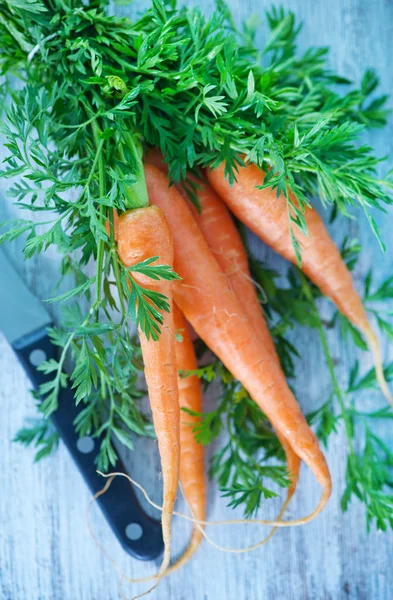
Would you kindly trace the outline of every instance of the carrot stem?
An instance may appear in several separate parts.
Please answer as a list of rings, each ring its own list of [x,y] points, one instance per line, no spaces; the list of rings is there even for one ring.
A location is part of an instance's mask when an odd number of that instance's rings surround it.
[[[134,155],[138,167],[138,171],[135,182],[126,186],[126,190],[128,199],[128,208],[141,208],[149,206],[149,201],[146,184],[142,159],[143,153],[141,145],[137,137],[129,133],[124,133],[124,139],[127,145]],[[124,162],[127,162],[122,147],[120,147],[119,152],[121,157]]]
[[[123,320],[126,314],[126,308],[122,291],[122,286],[120,273],[118,259],[118,255],[116,249],[116,245],[114,227],[113,210],[110,210],[109,213],[110,231],[111,239],[111,250],[112,260],[111,260],[115,278],[117,288],[119,291],[119,295],[120,303],[122,311]]]
[[[103,264],[105,245],[105,239],[100,238],[98,242],[97,249],[96,281],[96,297],[97,305],[96,318],[98,319],[99,306],[101,302],[102,273],[103,269]],[[98,158],[99,189],[100,198],[104,197],[106,192],[105,173],[105,167],[102,153],[103,145],[103,140],[99,140],[99,129],[95,121],[93,121],[92,126],[96,142],[98,142],[98,147],[101,149]],[[106,219],[105,210],[106,212],[105,206],[101,203],[99,213],[99,218],[102,224],[104,224]]]
[[[298,274],[301,281],[302,288],[305,295],[313,307],[317,320],[317,328],[331,379],[334,391],[340,406],[343,419],[348,440],[348,444],[351,452],[353,452],[351,426],[348,418],[347,411],[342,393],[335,372],[333,360],[330,353],[326,335],[321,318],[311,291],[310,285],[307,279],[299,269]]]
[[[101,154],[103,148],[104,142],[104,140],[98,140],[98,131],[96,140],[97,144],[96,154],[95,154],[92,166],[85,184],[80,197],[79,200],[83,197],[91,183]],[[93,121],[93,125],[94,127],[94,123]]]

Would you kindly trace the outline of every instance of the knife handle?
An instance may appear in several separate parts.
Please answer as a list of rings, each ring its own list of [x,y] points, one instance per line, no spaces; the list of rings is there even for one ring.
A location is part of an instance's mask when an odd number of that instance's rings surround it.
[[[161,524],[147,515],[140,505],[129,481],[119,476],[114,479],[110,487],[97,501],[108,522],[125,551],[134,557],[143,560],[150,560],[159,556],[163,550],[163,544]],[[103,488],[106,480],[97,474],[94,460],[101,438],[94,438],[90,437],[80,438],[76,434],[73,422],[84,406],[81,402],[77,407],[70,387],[60,390],[58,409],[51,416],[53,423],[85,480],[93,495]],[[19,340],[13,344],[13,348],[32,383],[36,389],[51,378],[37,370],[36,366],[44,360],[56,358],[56,349],[49,338],[45,327]],[[120,458],[112,470],[126,472]]]

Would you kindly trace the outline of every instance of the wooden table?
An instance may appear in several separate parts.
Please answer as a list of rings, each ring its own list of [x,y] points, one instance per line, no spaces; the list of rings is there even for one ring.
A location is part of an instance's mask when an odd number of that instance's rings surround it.
[[[56,456],[36,464],[32,463],[33,454],[12,443],[11,439],[27,417],[35,415],[28,382],[7,343],[0,336],[0,490],[0,600],[114,600],[118,598],[118,578],[111,565],[96,547],[87,530],[84,512],[90,498],[86,487],[64,448],[60,447]],[[345,439],[341,431],[331,441],[328,457],[334,480],[334,494],[325,513],[307,527],[280,531],[267,546],[257,552],[238,556],[221,553],[205,543],[191,564],[182,571],[165,580],[153,597],[168,600],[320,600],[324,599],[393,600],[392,533],[366,533],[363,507],[354,502],[348,513],[342,515],[339,504],[344,485],[345,461]],[[331,66],[358,83],[364,67],[375,67],[381,76],[383,92],[393,93],[393,1],[387,0],[333,0],[329,1],[289,0],[286,4],[305,22],[300,45],[331,45]],[[392,221],[383,215],[376,215],[388,246],[387,253],[382,256],[363,216],[332,233],[339,241],[347,231],[362,241],[364,250],[354,278],[359,285],[371,265],[378,281],[392,271],[393,259]],[[327,399],[330,389],[317,336],[305,334],[300,343],[302,358],[297,367],[299,374],[297,388],[304,409],[309,410]],[[16,242],[7,252],[35,294],[42,298],[50,296],[58,271],[58,258],[52,251],[25,264],[21,259],[21,242]],[[137,451],[127,457],[130,470],[156,500],[160,500],[159,462],[154,442],[139,442]],[[98,510],[94,508],[91,519],[96,535],[123,571],[135,577],[154,572],[157,565],[140,563],[125,556]],[[316,505],[319,491],[308,472],[304,468],[298,493],[289,512],[290,516],[303,515]],[[219,543],[229,546],[248,545],[263,537],[264,531],[255,527],[217,529],[211,533]],[[387,129],[367,135],[381,155],[393,154],[393,127],[391,122]],[[338,374],[344,381],[354,357],[346,354],[338,335],[333,333],[330,338],[334,355],[339,361]],[[263,15],[264,2],[230,0],[239,22],[256,10]],[[212,485],[209,495],[209,517],[214,519],[230,513]],[[174,552],[180,552],[188,539],[189,525],[175,518],[174,529]],[[284,269],[284,262],[254,243],[254,250],[280,269]],[[15,214],[15,210],[2,194],[0,218]],[[371,406],[384,403],[380,396],[367,394],[361,402]],[[129,598],[141,589],[126,584],[123,590]],[[272,517],[277,507],[269,504],[261,513]],[[210,1],[199,2],[210,10]]]

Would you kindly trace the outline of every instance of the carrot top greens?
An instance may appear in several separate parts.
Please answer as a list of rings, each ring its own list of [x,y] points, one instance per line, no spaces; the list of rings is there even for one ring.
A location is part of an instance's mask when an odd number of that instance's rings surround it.
[[[368,146],[357,144],[364,127],[383,125],[386,117],[385,96],[368,101],[378,82],[374,73],[367,71],[359,89],[342,94],[333,91],[334,84],[345,85],[348,81],[326,67],[326,49],[310,49],[302,55],[297,53],[296,40],[299,29],[292,13],[274,9],[266,15],[272,32],[261,52],[254,47],[255,28],[250,23],[239,33],[225,4],[221,1],[209,20],[198,9],[176,8],[173,3],[154,0],[151,8],[136,22],[107,16],[105,1],[91,3],[86,6],[79,0],[29,1],[7,0],[0,13],[1,61],[5,72],[28,73],[27,81],[33,86],[24,105],[29,114],[23,115],[24,122],[40,118],[47,122],[45,136],[57,139],[59,150],[69,158],[91,151],[90,162],[102,151],[107,169],[106,193],[110,198],[110,205],[123,208],[129,204],[125,188],[132,178],[136,184],[140,173],[138,155],[129,135],[130,131],[142,136],[147,143],[161,148],[169,162],[173,180],[185,178],[187,168],[225,163],[230,181],[236,179],[236,167],[243,155],[269,172],[264,183],[286,194],[294,243],[300,260],[300,249],[296,241],[296,226],[306,230],[302,209],[309,202],[306,193],[319,196],[325,203],[333,203],[344,212],[349,204],[361,204],[378,238],[380,233],[368,209],[392,202],[386,190],[392,187],[392,177],[376,178],[375,169],[379,162]],[[35,105],[33,98],[44,88],[50,96]],[[67,187],[55,191],[66,191],[78,182],[70,174]],[[288,194],[291,189],[296,194],[300,207],[294,204]],[[96,234],[103,233],[95,223]]]
[[[327,48],[311,48],[300,54],[295,45],[300,28],[291,12],[273,8],[266,16],[270,30],[262,50],[254,46],[256,28],[252,19],[239,32],[227,7],[221,0],[209,19],[196,8],[177,8],[174,2],[152,1],[152,7],[135,21],[108,15],[106,0],[5,0],[0,7],[0,103],[6,116],[2,129],[8,153],[1,176],[14,179],[8,193],[31,217],[7,223],[0,243],[26,235],[25,256],[29,258],[53,245],[62,255],[62,277],[75,282],[51,301],[68,303],[62,325],[51,332],[52,339],[62,349],[60,359],[41,366],[54,377],[40,392],[44,399],[39,408],[47,418],[56,409],[58,391],[68,377],[62,370],[69,352],[75,365],[70,376],[77,401],[86,404],[75,426],[81,435],[105,433],[96,463],[105,470],[117,461],[113,438],[131,448],[130,432],[152,436],[152,427],[138,404],[143,392],[136,383],[142,367],[139,348],[129,331],[129,321],[135,321],[149,337],[158,338],[167,300],[133,282],[130,294],[127,272],[115,252],[114,212],[148,204],[142,164],[143,145],[160,147],[168,162],[173,181],[184,179],[188,170],[225,163],[228,179],[235,182],[237,166],[246,158],[267,172],[263,186],[272,186],[287,197],[290,233],[300,263],[302,252],[295,235],[298,229],[306,231],[303,209],[314,195],[345,217],[352,206],[361,206],[383,248],[372,210],[392,203],[393,173],[376,176],[380,160],[369,146],[359,144],[364,128],[384,126],[386,119],[385,96],[373,97],[379,81],[373,71],[367,71],[358,89],[347,89],[350,82],[329,69]],[[282,288],[270,271],[255,263],[255,277],[267,290],[276,344],[288,377],[294,376],[296,350],[286,336],[291,327],[310,326],[319,334],[332,380],[332,396],[309,417],[324,443],[343,421],[348,441],[347,485],[343,498],[343,509],[353,494],[366,503],[368,522],[382,529],[392,524],[392,495],[386,492],[392,484],[393,456],[371,429],[375,418],[393,418],[389,410],[361,414],[352,399],[357,391],[374,387],[375,374],[360,375],[354,366],[347,391],[340,389],[315,300],[319,293],[293,268]],[[223,395],[217,410],[204,416],[197,434],[202,443],[208,443],[225,424],[230,439],[212,460],[212,472],[232,505],[243,504],[248,515],[256,511],[263,498],[275,494],[270,484],[287,485],[285,468],[265,463],[270,457],[284,458],[279,444],[257,408],[217,361],[200,372],[201,376],[221,378]],[[24,444],[35,440],[43,455],[55,445],[53,434],[40,422],[17,435]],[[153,259],[132,267],[153,278],[176,279],[176,273]],[[365,304],[393,296],[390,279],[379,291],[371,293],[368,280]],[[363,430],[367,441],[361,454],[353,444],[356,427]],[[361,348],[363,341],[345,320],[335,317]],[[391,323],[377,312],[378,323],[389,337],[393,336]],[[299,204],[294,204],[289,192],[296,194]],[[21,80],[17,87],[11,85],[15,76]],[[95,274],[88,264],[95,258]],[[254,473],[246,466],[252,458]]]

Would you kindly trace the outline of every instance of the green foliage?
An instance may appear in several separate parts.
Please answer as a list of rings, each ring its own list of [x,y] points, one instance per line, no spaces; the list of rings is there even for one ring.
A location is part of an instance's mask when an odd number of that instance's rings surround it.
[[[145,334],[147,338],[155,341],[159,340],[160,326],[163,322],[163,312],[169,312],[170,306],[166,297],[162,294],[144,287],[139,284],[134,277],[129,275],[133,273],[138,273],[155,280],[163,279],[168,281],[181,279],[173,270],[172,268],[166,265],[154,264],[160,257],[152,257],[127,269],[123,267],[122,279],[124,290],[130,289],[128,304],[128,312],[131,318],[136,324]]]
[[[228,9],[221,3],[208,20],[198,9],[180,8],[158,1],[136,22],[106,16],[106,2],[97,2],[93,8],[74,1],[73,10],[65,10],[63,3],[58,0],[45,13],[41,2],[19,2],[6,5],[3,18],[8,25],[11,21],[32,47],[39,47],[29,66],[29,80],[40,86],[44,80],[47,91],[54,90],[56,81],[63,81],[62,96],[54,105],[55,131],[50,132],[68,152],[82,154],[83,142],[89,143],[91,124],[100,122],[106,145],[105,156],[112,185],[118,179],[111,205],[120,204],[116,196],[125,186],[121,144],[130,149],[123,132],[128,129],[143,135],[148,144],[159,146],[167,158],[173,180],[184,178],[188,167],[215,165],[225,159],[227,176],[233,181],[236,177],[236,167],[244,154],[268,173],[265,182],[287,195],[291,217],[296,216],[294,224],[305,230],[303,209],[307,204],[305,193],[319,194],[326,203],[335,203],[344,212],[347,204],[360,203],[376,227],[368,209],[392,201],[383,190],[384,181],[374,176],[378,162],[370,148],[357,143],[364,127],[379,126],[386,122],[385,96],[368,100],[379,83],[375,73],[367,70],[359,88],[345,93],[335,91],[334,85],[344,86],[349,82],[326,67],[327,49],[310,49],[299,55],[296,44],[300,28],[292,12],[272,9],[267,16],[271,32],[263,49],[258,53],[248,32],[236,32]],[[127,178],[136,175],[137,156],[131,151]],[[13,60],[12,49],[6,44],[0,56],[3,62]],[[289,189],[297,194],[300,210],[288,195]],[[258,57],[262,55],[268,63],[261,66]],[[5,27],[3,35],[11,35]],[[51,121],[45,113],[44,122]]]
[[[22,445],[27,447],[33,445],[36,449],[34,460],[36,462],[49,455],[57,448],[59,440],[59,436],[48,421],[44,419],[31,419],[29,423],[23,428],[18,431],[13,441],[23,444]]]
[[[263,499],[275,497],[277,493],[271,487],[286,488],[289,484],[286,468],[282,463],[284,455],[280,445],[267,419],[251,399],[245,389],[232,376],[218,360],[190,374],[196,374],[208,385],[216,378],[220,379],[221,392],[216,408],[211,412],[200,414],[187,410],[190,414],[201,416],[200,421],[194,425],[193,430],[196,440],[206,446],[216,439],[221,432],[225,432],[225,442],[212,457],[209,472],[211,477],[216,479],[223,496],[228,500],[228,506],[235,507],[242,505],[246,516],[251,516],[256,513]],[[279,464],[266,464],[267,459],[274,457]]]
[[[129,448],[133,448],[132,433],[149,437],[153,435],[153,429],[148,419],[141,410],[139,402],[146,392],[138,382],[138,375],[141,369],[140,350],[135,341],[130,335],[125,319],[121,325],[112,322],[96,323],[81,322],[82,318],[79,308],[66,311],[65,324],[70,331],[54,328],[48,331],[52,342],[62,349],[59,360],[46,361],[38,368],[48,374],[54,374],[53,379],[39,388],[39,394],[43,400],[39,407],[46,417],[56,410],[59,389],[66,384],[67,377],[63,371],[65,358],[69,350],[74,359],[74,368],[69,378],[74,392],[75,401],[84,405],[74,424],[77,432],[81,437],[86,435],[103,436],[96,460],[98,467],[104,471],[115,465],[117,454],[112,442],[113,435]]]
[[[332,383],[332,393],[327,403],[312,414],[310,420],[318,422],[317,433],[326,447],[331,433],[337,431],[338,422],[342,421],[347,439],[347,461],[346,484],[341,503],[342,509],[346,510],[353,495],[365,504],[367,527],[374,523],[377,529],[386,530],[388,526],[393,527],[393,496],[391,492],[393,472],[392,455],[381,438],[371,431],[370,427],[376,419],[393,419],[392,409],[388,407],[369,413],[361,412],[356,409],[355,399],[361,390],[378,389],[375,368],[362,376],[359,375],[359,363],[356,362],[350,373],[348,389],[344,392],[338,382],[335,371],[334,362],[330,353],[324,328],[312,295],[312,289],[305,277],[301,275],[303,292],[310,302],[310,308],[318,317],[317,327]],[[355,447],[355,436],[361,433],[366,437],[363,449],[359,450]],[[392,364],[384,369],[387,382],[393,379]],[[387,289],[387,281],[381,287]],[[366,287],[371,285],[368,279]]]
[[[393,530],[393,498],[391,491],[393,484],[393,454],[384,443],[366,427],[366,438],[364,448],[361,454],[350,453],[348,456],[346,476],[346,487],[341,500],[342,511],[346,511],[353,496],[363,502],[366,508],[367,529],[370,529],[371,524],[375,521],[376,528],[386,532],[389,526]]]

